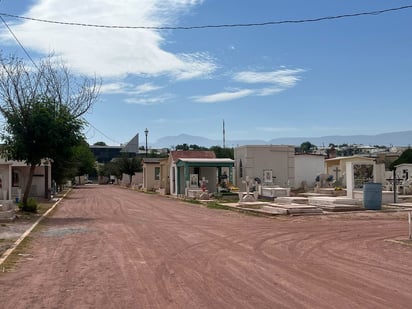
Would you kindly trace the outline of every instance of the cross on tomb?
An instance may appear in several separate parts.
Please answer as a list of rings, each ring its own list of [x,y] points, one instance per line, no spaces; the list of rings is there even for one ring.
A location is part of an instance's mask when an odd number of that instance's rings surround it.
[[[201,181],[200,179],[200,186],[203,192],[204,191],[206,190],[206,185],[208,182],[205,177],[202,177]]]
[[[246,192],[248,196],[250,193],[250,180],[249,176],[246,176],[246,179],[243,181],[241,182],[245,183],[246,187]]]
[[[335,172],[336,175],[335,180],[338,181],[339,177],[339,172],[341,171],[338,167],[334,167],[336,168],[332,171]]]

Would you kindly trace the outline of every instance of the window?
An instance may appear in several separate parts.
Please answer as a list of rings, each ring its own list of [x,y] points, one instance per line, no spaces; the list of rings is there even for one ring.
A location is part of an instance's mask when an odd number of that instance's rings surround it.
[[[160,180],[160,167],[155,167],[155,173],[154,171],[155,179],[156,180]]]
[[[13,171],[12,174],[12,186],[15,187],[19,187],[19,172],[17,171]]]
[[[242,178],[243,178],[243,167],[242,160],[240,160],[239,163],[239,177]]]

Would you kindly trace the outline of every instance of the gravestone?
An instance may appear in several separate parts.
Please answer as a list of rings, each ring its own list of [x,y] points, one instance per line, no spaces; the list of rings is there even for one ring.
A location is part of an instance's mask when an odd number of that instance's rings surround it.
[[[200,186],[203,192],[206,191],[208,182],[205,177],[201,177],[203,178],[200,180]]]
[[[246,187],[246,192],[240,192],[239,194],[240,199],[239,201],[240,203],[245,202],[255,202],[256,200],[256,199],[255,195],[252,195],[250,191],[250,186],[251,188],[252,181],[249,176],[246,176],[246,179],[243,181],[241,182],[245,183]]]
[[[319,174],[316,178],[316,187],[317,189],[322,188],[327,188],[331,187],[331,181],[333,180],[333,176],[327,174],[321,173],[323,174]]]
[[[209,196],[207,188],[208,179],[207,181],[205,177],[201,177],[203,178],[200,181],[200,185],[202,192],[199,196],[199,199],[202,200],[209,200]]]

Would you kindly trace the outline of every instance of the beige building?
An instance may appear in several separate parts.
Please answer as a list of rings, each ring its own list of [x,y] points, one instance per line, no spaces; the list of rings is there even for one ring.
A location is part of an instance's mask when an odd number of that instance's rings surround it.
[[[22,196],[26,187],[28,179],[30,167],[23,162],[3,159],[5,158],[0,158],[0,200],[16,200],[16,198],[20,199]],[[48,161],[43,161],[40,166],[36,166],[33,177],[30,192],[30,197],[48,197],[51,191],[51,169]]]
[[[362,156],[356,155],[358,156],[342,157],[338,157],[330,159],[325,160],[325,170],[326,174],[334,176],[332,177],[335,182],[337,180],[345,188],[348,184],[348,172],[354,183],[354,188],[362,188],[363,184],[369,182],[379,182],[383,180],[382,169],[384,167],[382,164],[376,165],[376,159],[370,157]],[[354,167],[349,169],[349,165]]]
[[[324,173],[325,159],[325,155],[311,154],[295,154],[295,179],[294,188],[314,188],[316,185],[316,176]]]
[[[234,160],[227,158],[216,158],[214,151],[207,151],[189,150],[187,151],[172,151],[169,156],[168,164],[169,170],[170,190],[170,194],[175,195],[187,195],[191,191],[198,191],[217,192],[219,189],[219,185],[223,183],[233,183],[233,172]]]
[[[263,185],[277,185],[283,187],[293,187],[295,183],[295,150],[294,146],[284,145],[247,145],[235,148],[234,152],[235,166],[236,166],[235,173],[236,184],[243,192],[245,189],[245,184],[242,182],[248,177],[254,179],[259,178]]]
[[[145,158],[142,160],[143,164],[143,190],[146,191],[157,191],[161,186],[161,166],[160,164],[161,158]]]
[[[162,158],[159,163],[160,167],[160,184],[159,193],[165,195],[171,194],[170,193],[170,172],[168,162],[169,162],[169,158]]]
[[[168,162],[169,176],[170,174],[169,180],[170,194],[175,195],[184,193],[185,183],[186,179],[184,179],[185,175],[182,176],[176,164],[179,160],[183,158],[202,159],[212,159],[216,158],[216,157],[213,151],[199,151],[191,150],[187,151],[178,150],[174,151],[170,151]],[[196,167],[192,167],[188,174],[200,174],[200,169]]]

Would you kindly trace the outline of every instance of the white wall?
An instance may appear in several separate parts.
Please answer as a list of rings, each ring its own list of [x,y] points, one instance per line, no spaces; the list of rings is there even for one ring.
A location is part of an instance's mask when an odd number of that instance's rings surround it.
[[[272,170],[272,176],[276,177],[273,184],[274,184],[284,187],[290,184],[290,186],[294,186],[295,180],[295,153],[294,146],[265,145],[241,146],[234,149],[236,184],[241,190],[245,190],[245,185],[241,182],[248,176],[252,178],[258,177],[263,180],[263,174],[264,170]],[[243,177],[240,177],[240,160],[242,161],[243,171]]]
[[[295,179],[294,188],[298,188],[302,187],[302,182],[306,182],[306,185],[311,188],[315,187],[316,183],[316,176],[320,174],[324,173],[324,164],[325,159],[324,156],[318,155],[302,154],[300,155],[295,155]]]
[[[204,177],[208,182],[206,186],[208,191],[210,192],[214,192],[216,191],[217,181],[217,169],[214,167],[201,167],[200,170],[199,181]]]
[[[405,180],[412,178],[412,164],[400,164],[396,166],[396,174],[401,178]]]
[[[132,177],[131,187],[132,186],[136,186],[143,185],[143,172],[136,172]],[[123,174],[122,177],[121,185],[126,186],[128,186],[130,183],[130,176],[127,174]]]

